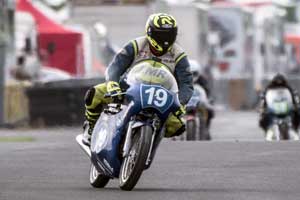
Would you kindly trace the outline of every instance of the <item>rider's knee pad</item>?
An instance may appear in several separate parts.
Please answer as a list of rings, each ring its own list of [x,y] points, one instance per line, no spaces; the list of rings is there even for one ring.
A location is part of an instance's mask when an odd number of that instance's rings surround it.
[[[259,125],[262,129],[266,131],[268,127],[270,122],[268,121],[270,121],[268,117],[264,116],[262,116],[259,121]]]
[[[165,137],[171,137],[181,135],[185,130],[185,124],[182,119],[175,117],[177,116],[171,115],[168,119],[166,123],[166,130]]]
[[[88,106],[92,104],[94,96],[95,96],[95,88],[93,87],[89,89],[86,93],[84,98],[86,106],[87,105]]]
[[[183,123],[182,126],[178,129],[176,131],[172,136],[172,137],[181,135],[182,134],[183,134],[186,129],[186,127]]]

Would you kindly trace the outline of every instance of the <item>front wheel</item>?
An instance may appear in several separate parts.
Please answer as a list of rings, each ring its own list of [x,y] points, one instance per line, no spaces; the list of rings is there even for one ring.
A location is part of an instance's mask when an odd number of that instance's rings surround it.
[[[289,135],[290,137],[289,132],[289,128],[287,124],[285,123],[283,123],[279,125],[280,137],[280,139],[284,140],[288,140],[290,139]]]
[[[150,149],[152,137],[152,131],[153,133],[152,127],[148,126],[143,126],[137,129],[133,135],[132,141],[132,145],[130,149],[129,153],[124,159],[121,168],[119,178],[119,184],[121,189],[124,190],[128,190],[128,191],[133,189],[140,177],[144,169],[148,156]]]
[[[110,179],[110,178],[99,173],[96,168],[93,164],[91,164],[90,171],[90,183],[93,187],[98,188],[102,188],[106,186]]]
[[[189,141],[195,140],[196,139],[195,135],[196,137],[196,130],[197,132],[196,125],[196,121],[194,120],[189,120],[187,121],[186,130],[186,140]]]
[[[200,113],[198,117],[199,122],[198,127],[199,136],[199,140],[209,140],[211,139],[209,131],[206,124],[207,124],[205,119]]]

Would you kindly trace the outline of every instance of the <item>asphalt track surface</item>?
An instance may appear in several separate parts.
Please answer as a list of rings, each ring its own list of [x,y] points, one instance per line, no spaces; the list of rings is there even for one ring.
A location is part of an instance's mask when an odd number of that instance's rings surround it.
[[[156,158],[151,168],[143,173],[141,178],[133,191],[127,192],[119,189],[117,180],[111,180],[105,189],[96,189],[91,187],[88,180],[89,160],[75,142],[75,136],[82,130],[78,127],[73,128],[65,127],[30,130],[26,129],[10,130],[4,129],[0,130],[0,200],[115,200],[119,199],[126,200],[148,200],[166,199],[179,200],[188,199],[203,200],[207,199],[214,200],[218,199],[255,200],[295,200],[300,199],[300,147],[298,142],[264,142],[262,133],[256,126],[256,113],[219,113],[213,123],[212,131],[213,141],[209,142],[201,142],[173,141],[165,139],[158,150]]]

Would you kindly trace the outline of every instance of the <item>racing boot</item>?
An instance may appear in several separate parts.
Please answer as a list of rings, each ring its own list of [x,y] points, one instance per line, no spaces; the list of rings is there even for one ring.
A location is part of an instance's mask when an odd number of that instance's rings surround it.
[[[82,140],[83,144],[88,145],[86,146],[90,146],[91,142],[91,138],[94,126],[92,123],[87,120],[86,120],[83,125],[83,130],[84,130],[83,134],[83,138]]]

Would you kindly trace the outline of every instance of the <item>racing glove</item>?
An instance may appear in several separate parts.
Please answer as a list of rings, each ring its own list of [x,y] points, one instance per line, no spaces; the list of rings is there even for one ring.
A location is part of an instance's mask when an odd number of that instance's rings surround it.
[[[107,92],[110,94],[116,94],[121,93],[121,89],[119,85],[120,84],[114,81],[108,81],[106,85],[107,89]]]
[[[122,96],[118,95],[119,94],[122,92],[120,87],[119,84],[119,83],[112,81],[108,81],[106,85],[107,91],[107,92],[112,98],[114,102],[117,102],[122,101]]]
[[[175,116],[179,117],[183,117],[181,116],[185,115],[186,111],[185,106],[181,105],[179,109],[175,112]]]
[[[181,105],[180,107],[174,114],[177,119],[175,127],[177,126],[177,129],[175,133],[173,133],[171,137],[176,136],[178,136],[182,134],[186,129],[186,124],[185,126],[186,122],[184,116],[186,112],[185,110],[185,106],[183,106]],[[167,132],[169,132],[168,129],[167,127]],[[174,127],[174,126],[175,125],[171,126]]]

